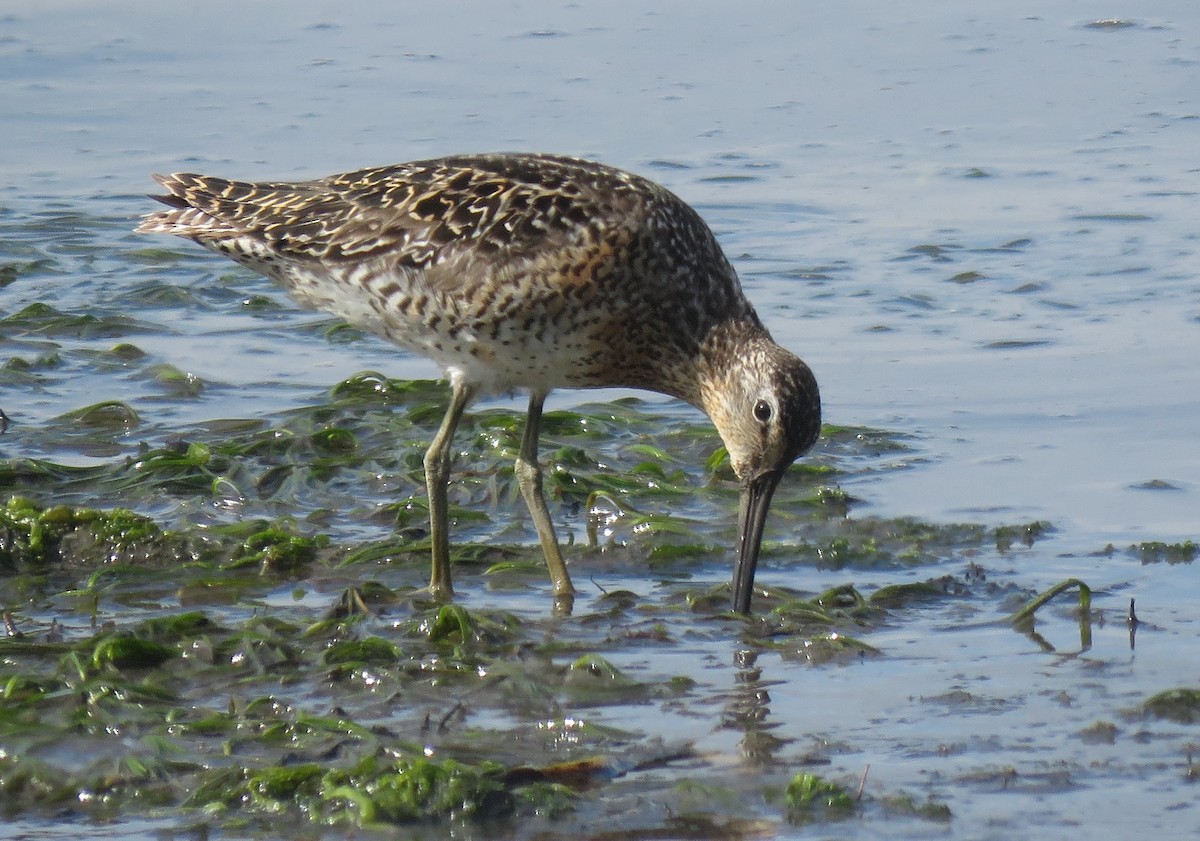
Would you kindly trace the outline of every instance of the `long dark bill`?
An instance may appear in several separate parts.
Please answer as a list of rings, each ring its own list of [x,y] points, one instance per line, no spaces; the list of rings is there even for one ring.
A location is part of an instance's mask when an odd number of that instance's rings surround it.
[[[732,586],[732,607],[734,611],[749,615],[755,573],[764,526],[773,494],[782,476],[783,471],[769,471],[748,482],[743,488],[740,501],[738,550],[734,570]]]

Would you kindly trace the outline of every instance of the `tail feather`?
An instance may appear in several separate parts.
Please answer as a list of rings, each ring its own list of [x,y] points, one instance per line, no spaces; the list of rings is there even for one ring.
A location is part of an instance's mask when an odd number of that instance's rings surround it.
[[[197,239],[202,238],[217,238],[238,233],[236,228],[205,212],[184,204],[176,209],[161,211],[146,215],[134,230],[138,233],[162,233]],[[162,201],[164,197],[152,196]],[[174,205],[172,201],[164,202]]]
[[[217,199],[210,190],[196,190],[199,185],[208,186],[200,176],[186,173],[177,173],[170,175],[152,174],[153,179],[168,191],[165,195],[150,195],[149,197],[169,206],[171,210],[160,211],[146,215],[135,229],[136,233],[166,233],[195,239],[206,238],[218,238],[238,233],[238,229],[201,206]]]

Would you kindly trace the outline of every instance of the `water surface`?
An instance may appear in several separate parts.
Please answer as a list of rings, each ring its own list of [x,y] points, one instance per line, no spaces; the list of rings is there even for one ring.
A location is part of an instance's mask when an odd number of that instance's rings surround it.
[[[1002,597],[914,610],[867,635],[882,657],[815,665],[771,651],[759,654],[767,720],[785,741],[764,766],[739,745],[746,733],[720,724],[737,690],[736,633],[703,623],[673,646],[609,652],[616,664],[647,681],[687,674],[698,686],[683,702],[573,711],[659,737],[693,740],[705,762],[618,780],[591,807],[618,809],[639,785],[667,787],[684,778],[779,781],[819,754],[822,774],[857,781],[869,765],[868,790],[934,796],[954,812],[948,825],[897,824],[878,814],[828,829],[842,837],[1004,838],[1029,825],[1093,832],[1183,835],[1200,827],[1188,778],[1194,727],[1141,719],[1138,705],[1158,690],[1195,683],[1196,586],[1191,564],[1146,563],[1134,544],[1196,540],[1200,477],[1200,286],[1197,282],[1200,15],[1189,2],[1143,2],[1129,20],[1106,20],[1076,3],[918,3],[812,8],[779,3],[721,4],[453,4],[435,13],[420,5],[214,2],[193,10],[143,2],[9,4],[0,16],[0,268],[0,318],[38,303],[100,320],[89,327],[0,329],[0,358],[26,361],[0,375],[0,404],[13,423],[0,440],[0,457],[102,465],[227,418],[278,419],[326,399],[330,386],[366,368],[403,378],[437,376],[430,364],[369,339],[343,341],[324,317],[296,311],[270,284],[189,245],[132,235],[153,171],[195,170],[245,178],[295,178],[452,152],[515,149],[583,154],[650,175],[695,205],[713,227],[773,333],[814,367],[830,423],[887,430],[907,448],[891,455],[823,443],[816,457],[850,466],[840,486],[858,500],[851,519],[913,518],[940,525],[1050,523],[1046,536],[1002,553],[987,544],[901,564],[833,569],[783,553],[768,558],[760,580],[813,593],[849,580],[862,590],[984,566],[1000,588],[1027,595],[1069,576],[1089,582],[1104,621],[1085,651],[1066,607],[1045,620],[1054,651],[995,622],[1013,606]],[[142,423],[104,448],[72,442],[63,414],[108,397],[133,405]],[[596,572],[605,589],[627,588],[654,602],[675,592],[632,558]],[[548,612],[541,592],[492,595],[477,582],[463,587],[468,608],[496,601],[535,620]],[[135,344],[148,358],[128,368],[95,364],[117,341]],[[641,394],[664,424],[701,422],[687,407]],[[385,522],[321,524],[346,540],[387,536]],[[810,537],[803,522],[778,516],[768,538],[789,547]],[[570,409],[625,394],[561,392],[552,405]],[[1147,624],[1133,649],[1122,619],[1131,596]],[[764,803],[765,833],[800,835]],[[217,515],[166,506],[152,513],[171,522]],[[1079,737],[1098,721],[1117,725],[1111,744]],[[21,830],[54,838],[53,820],[29,816]],[[715,584],[728,575],[717,559],[690,574]],[[152,366],[171,366],[201,386],[146,375]],[[716,522],[734,513],[717,499],[694,504]],[[484,408],[521,405],[501,396]]]

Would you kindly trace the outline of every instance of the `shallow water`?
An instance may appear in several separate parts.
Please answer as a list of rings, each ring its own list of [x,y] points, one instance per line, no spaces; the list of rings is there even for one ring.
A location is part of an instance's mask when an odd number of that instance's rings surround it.
[[[152,171],[196,170],[249,178],[293,178],[460,151],[531,149],[588,155],[650,175],[695,205],[714,228],[773,333],[810,363],[821,382],[827,422],[902,435],[907,450],[877,457],[855,450],[841,487],[860,501],[852,516],[995,525],[1047,520],[1055,530],[1027,547],[961,549],[904,567],[837,569],[768,557],[760,581],[815,593],[851,579],[862,590],[984,566],[1000,588],[1028,594],[1069,576],[1089,582],[1103,618],[1085,652],[1066,607],[1039,621],[1055,651],[994,622],[1016,607],[998,596],[931,606],[867,634],[884,656],[818,666],[768,650],[756,661],[769,696],[760,713],[787,741],[774,753],[775,777],[819,754],[822,775],[857,780],[869,765],[867,790],[934,796],[953,810],[948,825],[889,820],[875,812],[828,829],[840,837],[1003,838],[1026,826],[1183,835],[1200,827],[1188,778],[1194,727],[1142,719],[1136,709],[1153,692],[1196,682],[1196,584],[1191,564],[1144,563],[1131,544],[1196,540],[1200,463],[1200,285],[1197,280],[1200,113],[1200,15],[1190,2],[1144,2],[1130,21],[1098,21],[1079,3],[915,3],[811,9],[785,4],[587,5],[462,3],[443,10],[373,4],[213,2],[194,12],[159,3],[11,3],[0,14],[0,268],[0,319],[38,302],[100,322],[0,330],[0,356],[34,362],[0,374],[0,406],[12,420],[0,456],[101,465],[224,418],[273,419],[326,400],[330,386],[365,368],[404,378],[435,376],[431,366],[374,341],[327,338],[328,319],[296,311],[270,284],[185,244],[131,235]],[[652,736],[694,741],[704,763],[618,778],[592,809],[624,809],[642,786],[665,790],[686,777],[735,788],[761,768],[721,719],[745,685],[733,663],[741,644],[729,627],[695,620],[686,644],[607,652],[612,662],[647,681],[686,674],[698,687],[682,702],[574,711]],[[113,396],[134,406],[142,423],[104,448],[77,442],[62,414]],[[674,587],[624,560],[595,573],[601,585],[661,601]],[[462,587],[468,609],[493,601],[534,619],[547,613],[544,591],[492,593],[479,584]],[[138,364],[98,366],[94,355],[129,341],[149,356]],[[642,394],[655,417],[699,423],[691,410]],[[376,521],[327,527],[355,540],[388,534]],[[780,515],[769,537],[787,546],[807,528]],[[1131,596],[1145,622],[1133,650],[1122,618]],[[553,406],[573,408],[621,393],[557,393]],[[1079,736],[1098,720],[1117,724],[1112,744]],[[715,584],[728,574],[715,562],[688,573]],[[28,818],[26,831],[55,837],[53,822]],[[805,834],[764,816],[766,835]],[[164,507],[154,515],[185,520],[197,512]],[[194,381],[153,373],[169,365]],[[843,458],[828,441],[817,458]],[[589,639],[586,626],[556,632]]]

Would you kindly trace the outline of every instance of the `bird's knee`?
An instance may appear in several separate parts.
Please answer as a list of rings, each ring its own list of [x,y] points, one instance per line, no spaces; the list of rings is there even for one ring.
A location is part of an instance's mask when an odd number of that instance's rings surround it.
[[[439,449],[432,447],[426,451],[424,458],[424,469],[428,481],[433,484],[443,484],[448,480],[449,470],[449,459]]]
[[[528,488],[538,492],[540,492],[542,484],[542,473],[539,465],[535,462],[531,462],[524,459],[518,458],[515,463],[514,470],[520,485],[522,489]]]

